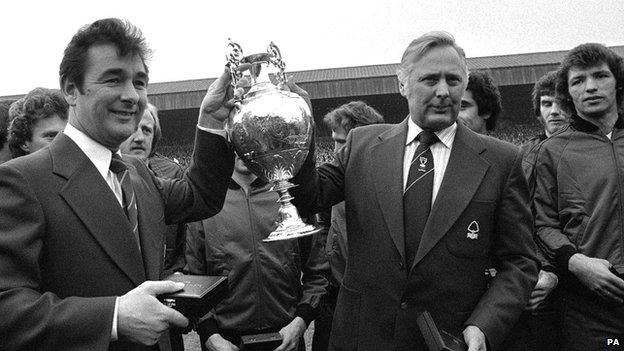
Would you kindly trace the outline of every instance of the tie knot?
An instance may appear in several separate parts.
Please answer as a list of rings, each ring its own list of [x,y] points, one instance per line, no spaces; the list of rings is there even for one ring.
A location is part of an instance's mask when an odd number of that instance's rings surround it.
[[[113,173],[117,174],[122,172],[126,170],[127,168],[125,164],[117,153],[113,153],[112,155],[111,162],[109,168]]]
[[[418,135],[417,138],[419,142],[427,146],[429,146],[435,143],[439,140],[437,136],[434,132],[422,130]]]

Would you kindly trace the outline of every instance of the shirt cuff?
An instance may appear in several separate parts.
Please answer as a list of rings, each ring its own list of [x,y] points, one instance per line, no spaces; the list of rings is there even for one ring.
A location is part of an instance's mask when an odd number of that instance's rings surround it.
[[[112,326],[111,331],[111,341],[117,341],[118,339],[117,323],[118,313],[118,308],[119,298],[118,296],[115,300],[115,304],[114,311]]]
[[[298,305],[295,312],[295,316],[301,317],[305,322],[306,324],[306,328],[315,318],[315,311],[310,304],[301,304],[299,305]]]
[[[203,127],[199,125],[197,125],[197,128],[203,131],[219,135],[227,139],[228,138],[227,133],[225,130],[221,129],[216,129]]]

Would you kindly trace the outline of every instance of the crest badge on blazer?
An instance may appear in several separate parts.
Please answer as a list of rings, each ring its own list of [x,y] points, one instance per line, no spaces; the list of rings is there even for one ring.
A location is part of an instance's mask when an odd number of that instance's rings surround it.
[[[478,222],[474,221],[472,221],[467,228],[467,238],[470,239],[474,240],[478,239],[479,229],[480,231]]]

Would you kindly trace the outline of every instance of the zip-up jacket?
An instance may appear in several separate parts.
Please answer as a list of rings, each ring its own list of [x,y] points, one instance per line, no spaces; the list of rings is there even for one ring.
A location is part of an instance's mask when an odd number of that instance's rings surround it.
[[[574,116],[571,125],[558,134],[552,136],[543,142],[537,157],[534,202],[537,242],[547,255],[555,260],[558,270],[568,274],[568,261],[573,254],[580,253],[590,257],[606,259],[616,267],[624,267],[624,118],[620,115],[610,138],[603,134],[595,125]]]
[[[523,156],[522,163],[522,168],[529,185],[529,190],[532,198],[535,188],[535,167],[537,155],[542,143],[547,137],[545,133],[542,133],[528,140],[526,143],[521,146],[521,152]],[[540,269],[546,271],[555,272],[553,265],[543,252],[539,245],[537,245],[536,254],[540,262]],[[532,210],[534,214],[533,205]]]
[[[198,332],[203,339],[215,333],[244,334],[270,330],[277,331],[300,315],[308,325],[314,318],[315,310],[327,287],[326,271],[327,265],[322,246],[313,235],[299,239],[264,243],[263,241],[275,227],[275,221],[279,205],[277,193],[269,190],[269,186],[259,180],[252,182],[248,195],[236,182],[231,181],[222,211],[218,214],[198,224],[194,222],[187,238],[186,261],[185,271],[191,274],[228,275],[229,294],[200,324]]]

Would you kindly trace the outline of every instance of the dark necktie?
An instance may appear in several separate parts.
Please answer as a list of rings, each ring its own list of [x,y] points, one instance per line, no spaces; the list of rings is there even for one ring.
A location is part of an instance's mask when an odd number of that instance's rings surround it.
[[[433,156],[429,146],[440,140],[433,132],[423,131],[416,138],[420,142],[415,152],[411,163],[403,199],[404,209],[404,219],[405,253],[408,272],[409,271],[415,257],[431,207],[434,173],[434,167]]]
[[[123,195],[123,207],[133,232],[134,238],[140,250],[140,243],[138,225],[138,217],[136,200],[129,173],[125,164],[119,155],[113,152],[110,167],[109,167],[111,171],[116,174],[122,189]]]

